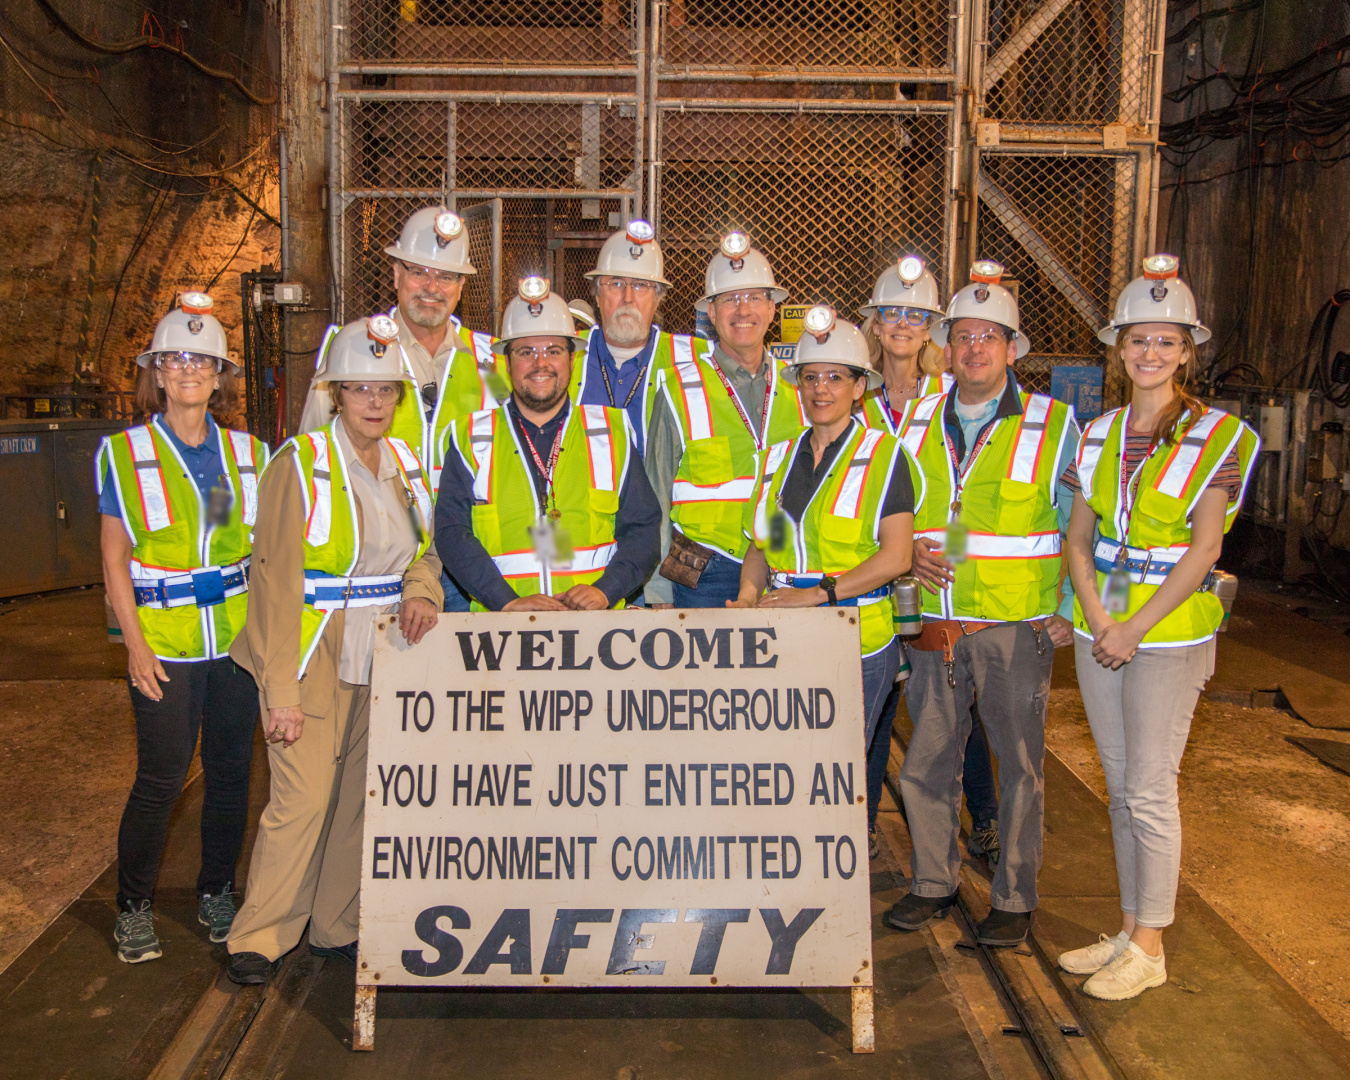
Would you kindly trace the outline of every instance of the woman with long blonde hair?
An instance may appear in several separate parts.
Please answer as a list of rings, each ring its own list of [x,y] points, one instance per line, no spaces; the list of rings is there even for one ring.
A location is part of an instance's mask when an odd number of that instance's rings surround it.
[[[1065,473],[1065,484],[1076,489],[1066,550],[1075,593],[1075,655],[1079,686],[1105,775],[1121,899],[1122,927],[1116,935],[1058,957],[1064,970],[1087,976],[1085,994],[1111,1001],[1130,998],[1167,981],[1162,932],[1173,920],[1180,865],[1181,831],[1177,778],[1196,702],[1214,669],[1215,635],[1225,617],[1214,570],[1227,531],[1237,514],[1260,445],[1258,436],[1238,418],[1201,402],[1187,387],[1198,345],[1209,340],[1188,287],[1178,279],[1176,257],[1156,254],[1143,261],[1145,273],[1122,290],[1112,322],[1099,333],[1111,364],[1121,364],[1131,386],[1130,403],[1095,419],[1084,430],[1075,467]]]
[[[873,369],[882,373],[883,385],[866,393],[861,406],[861,418],[866,425],[897,434],[914,402],[924,396],[950,388],[951,377],[947,374],[943,350],[931,341],[929,330],[935,318],[943,314],[938,283],[921,258],[909,254],[878,276],[870,302],[859,310],[866,317],[861,328],[867,343]]]

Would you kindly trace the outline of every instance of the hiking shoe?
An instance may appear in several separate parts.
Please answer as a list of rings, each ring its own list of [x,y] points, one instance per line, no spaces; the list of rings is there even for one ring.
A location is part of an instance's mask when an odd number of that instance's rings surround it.
[[[879,832],[875,826],[868,832],[868,848],[869,860],[875,860],[880,856],[881,850]]]
[[[1001,857],[1001,848],[999,837],[997,820],[992,818],[989,822],[981,824],[973,824],[967,839],[967,850],[972,857],[983,856],[991,870],[996,870]]]
[[[213,894],[204,894],[199,897],[198,922],[209,928],[209,940],[213,943],[221,943],[226,940],[237,911],[232,883],[227,883],[220,892]]]
[[[978,925],[976,932],[977,940],[980,944],[995,948],[1005,948],[1014,947],[1023,943],[1031,926],[1032,916],[1031,912],[1011,912],[991,908],[989,915]]]
[[[227,965],[226,972],[229,979],[239,985],[258,985],[267,983],[281,961],[272,962],[260,953],[252,952],[231,953]]]
[[[114,938],[118,947],[118,957],[123,962],[134,964],[160,958],[162,954],[160,942],[154,926],[151,900],[146,899],[129,903],[118,914],[114,931]]]
[[[1083,985],[1083,992],[1095,998],[1113,1001],[1125,1000],[1137,996],[1147,989],[1163,985],[1167,980],[1165,953],[1152,958],[1131,940],[1123,951],[1111,962],[1089,978]]]
[[[1092,975],[1114,961],[1128,946],[1130,939],[1128,934],[1123,930],[1115,936],[1100,935],[1099,942],[1093,945],[1059,954],[1058,964],[1065,971],[1073,974]]]
[[[341,958],[355,964],[357,959],[358,945],[357,940],[345,945],[330,947],[318,946],[310,942],[309,951],[312,956]]]
[[[892,928],[907,931],[915,931],[938,919],[945,917],[956,903],[957,897],[955,893],[947,897],[929,898],[909,893],[894,905],[883,917],[883,921]]]

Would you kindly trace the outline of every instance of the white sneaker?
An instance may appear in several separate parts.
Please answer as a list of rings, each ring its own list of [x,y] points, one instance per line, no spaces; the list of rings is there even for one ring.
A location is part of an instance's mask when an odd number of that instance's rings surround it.
[[[1060,967],[1067,972],[1075,974],[1088,975],[1094,974],[1117,958],[1125,949],[1129,942],[1129,934],[1123,930],[1112,938],[1102,934],[1098,943],[1082,948],[1060,954],[1058,961]]]
[[[1147,989],[1160,986],[1167,981],[1165,954],[1161,954],[1156,958],[1148,956],[1137,944],[1130,942],[1127,947],[1118,957],[1087,980],[1082,987],[1083,992],[1093,997],[1105,1000],[1118,1001],[1135,997]]]

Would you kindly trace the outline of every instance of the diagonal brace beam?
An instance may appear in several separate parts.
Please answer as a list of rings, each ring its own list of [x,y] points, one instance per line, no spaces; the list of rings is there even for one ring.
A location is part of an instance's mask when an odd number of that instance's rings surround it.
[[[1004,77],[1017,61],[1051,24],[1070,4],[1073,0],[1045,0],[1035,13],[1008,38],[997,52],[986,61],[983,73],[983,91],[987,94],[994,85]]]
[[[1000,223],[1027,252],[1040,270],[1065,297],[1094,334],[1106,320],[1105,315],[1094,298],[1056,254],[1053,248],[1011,199],[982,169],[979,176],[979,197],[989,208]]]

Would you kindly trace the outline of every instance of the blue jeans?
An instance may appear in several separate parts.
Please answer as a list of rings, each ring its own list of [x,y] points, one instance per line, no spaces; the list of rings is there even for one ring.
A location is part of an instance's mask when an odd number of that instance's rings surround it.
[[[739,594],[741,563],[714,552],[698,581],[697,587],[692,589],[677,583],[672,583],[673,603],[676,608],[723,608],[727,600],[735,600]]]
[[[443,569],[441,581],[444,592],[444,603],[443,610],[447,612],[470,612],[470,597],[462,590],[454,579]]]
[[[897,673],[899,658],[899,641],[893,638],[888,646],[862,660],[863,701],[865,724],[864,753],[871,746],[889,693]]]

